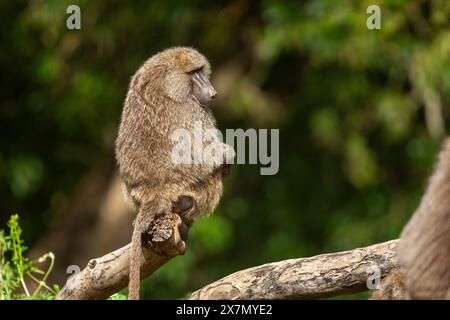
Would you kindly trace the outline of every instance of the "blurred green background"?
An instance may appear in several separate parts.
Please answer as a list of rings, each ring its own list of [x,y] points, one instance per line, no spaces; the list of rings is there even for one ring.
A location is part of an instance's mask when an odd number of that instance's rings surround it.
[[[121,224],[126,235],[119,237],[117,231],[103,230],[105,218],[103,202],[109,191],[115,168],[113,146],[122,106],[130,77],[149,56],[166,47],[185,45],[196,47],[209,58],[213,68],[213,82],[220,92],[214,112],[221,128],[280,128],[280,170],[275,176],[260,176],[259,165],[235,165],[225,185],[225,193],[218,210],[212,215],[199,221],[191,230],[187,254],[173,260],[144,282],[143,298],[180,298],[221,277],[238,270],[272,261],[350,249],[396,238],[417,205],[449,122],[450,88],[450,0],[351,1],[347,0],[281,2],[272,0],[260,1],[88,1],[32,0],[0,2],[0,63],[1,67],[0,144],[0,229],[12,213],[20,213],[25,239],[33,251],[54,251],[59,264],[52,280],[64,284],[66,267],[71,264],[85,265],[88,260],[127,243],[131,222]],[[66,29],[66,7],[75,3],[81,7],[81,30]],[[368,30],[366,7],[377,3],[381,8],[381,30]],[[98,246],[100,233],[106,245]]]

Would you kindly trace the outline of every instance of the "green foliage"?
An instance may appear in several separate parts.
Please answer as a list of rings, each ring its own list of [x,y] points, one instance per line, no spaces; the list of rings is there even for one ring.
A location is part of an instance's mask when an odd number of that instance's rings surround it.
[[[46,281],[53,267],[55,257],[51,252],[44,255],[36,260],[30,260],[23,255],[27,249],[22,240],[22,230],[19,224],[19,217],[17,214],[11,216],[7,224],[10,233],[6,235],[4,230],[0,230],[0,300],[21,299],[31,300],[42,299],[52,300],[59,289],[58,286],[49,287]],[[50,259],[50,265],[46,271],[36,267],[35,265]],[[27,281],[33,281],[38,285],[31,293],[28,287]],[[24,293],[19,292],[20,288]],[[41,277],[40,281],[37,277]]]
[[[127,296],[123,294],[119,293],[117,293],[112,295],[107,299],[110,300],[127,300]]]

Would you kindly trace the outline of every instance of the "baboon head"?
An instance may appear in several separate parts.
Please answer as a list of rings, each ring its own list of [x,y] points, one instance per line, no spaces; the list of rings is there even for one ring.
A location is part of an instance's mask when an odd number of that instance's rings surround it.
[[[210,64],[205,57],[193,48],[183,47],[178,47],[165,50],[155,55],[144,64],[142,75],[136,80],[146,87],[144,88],[146,96],[152,96],[156,94],[161,94],[168,98],[180,103],[185,103],[188,99],[192,99],[197,102],[202,106],[207,106],[217,93],[209,80],[211,72]],[[142,83],[141,78],[146,80]]]

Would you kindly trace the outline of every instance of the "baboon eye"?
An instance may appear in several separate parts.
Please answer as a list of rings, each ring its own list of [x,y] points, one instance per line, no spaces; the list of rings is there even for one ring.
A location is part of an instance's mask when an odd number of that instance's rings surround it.
[[[200,67],[195,69],[187,72],[190,76],[191,75],[198,72],[202,72],[203,68],[203,66]]]

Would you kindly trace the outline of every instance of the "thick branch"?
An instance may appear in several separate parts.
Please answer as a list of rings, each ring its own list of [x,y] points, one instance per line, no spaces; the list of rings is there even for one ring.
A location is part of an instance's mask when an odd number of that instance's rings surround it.
[[[191,294],[190,300],[201,299],[309,299],[324,298],[342,294],[356,293],[368,290],[367,285],[367,278],[373,274],[373,266],[378,267],[382,278],[398,267],[395,257],[395,250],[398,240],[394,240],[344,252],[324,254],[308,258],[292,259],[268,264],[239,271],[204,287]],[[86,268],[76,275],[71,277],[58,295],[56,299],[104,299],[126,287],[128,283],[130,244],[100,258],[91,260]],[[173,236],[160,251],[165,253],[156,253],[154,249],[143,249],[145,258],[141,263],[141,279],[148,276],[175,256],[183,253],[184,248],[180,248],[180,231],[184,236],[187,232],[187,228],[178,218]]]
[[[313,299],[329,297],[344,294],[361,292],[368,290],[367,283],[369,276],[373,274],[372,266],[378,267],[382,278],[398,266],[395,257],[395,250],[398,240],[393,240],[387,242],[343,252],[318,255],[313,257],[287,260],[263,265],[239,271],[206,286],[194,292],[189,299],[194,300],[209,299]]]
[[[131,244],[130,244],[99,258],[90,260],[87,266],[79,273],[69,278],[66,284],[55,298],[63,300],[104,299],[126,287],[128,284],[129,278],[130,260]],[[141,279],[147,277],[171,259],[176,256],[184,253],[185,249],[184,241],[180,240],[186,238],[188,229],[186,225],[182,222],[178,215],[174,215],[172,222],[172,231],[170,239],[156,246],[149,248],[142,247],[145,259],[141,259]]]

